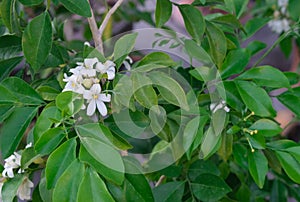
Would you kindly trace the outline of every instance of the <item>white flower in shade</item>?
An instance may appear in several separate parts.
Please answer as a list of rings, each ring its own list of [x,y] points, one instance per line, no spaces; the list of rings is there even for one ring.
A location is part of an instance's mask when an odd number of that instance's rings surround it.
[[[80,65],[75,68],[75,69],[77,68],[83,76],[93,77],[96,76],[96,72],[95,67],[94,69],[95,64],[99,62],[97,58],[86,58],[83,63],[77,63],[77,65]]]
[[[17,191],[17,196],[22,200],[31,200],[31,188],[35,187],[34,186],[33,182],[31,181],[26,177],[26,179],[25,177],[22,183],[19,187]]]
[[[78,78],[77,76],[73,75],[72,74],[69,78],[65,73],[64,76],[65,78],[63,80],[64,82],[68,82],[67,83],[64,88],[63,91],[63,92],[66,91],[71,91],[81,94],[83,94],[84,90],[83,86],[81,85],[82,79],[83,78]]]
[[[85,99],[87,99],[88,104],[87,109],[87,114],[88,116],[92,116],[95,113],[96,107],[102,116],[106,116],[107,114],[107,109],[105,104],[103,103],[106,102],[110,102],[111,98],[111,95],[109,94],[101,94],[101,89],[100,84],[94,84],[91,88],[90,90],[86,90],[83,95]]]
[[[288,20],[284,18],[285,19],[274,19],[268,22],[268,26],[269,26],[271,30],[278,34],[282,34],[280,33],[285,32],[289,30],[290,28]]]
[[[111,80],[115,78],[115,63],[109,60],[108,60],[104,63],[98,62],[96,65],[96,70],[102,74],[103,74],[107,73],[108,79],[109,80]]]
[[[278,6],[281,7],[287,7],[289,0],[278,0]]]
[[[210,105],[210,109],[212,112],[213,113],[217,113],[215,112],[219,110],[222,109],[227,112],[231,111],[229,110],[231,109],[226,106],[226,102],[223,100],[219,103],[213,103]]]
[[[25,147],[25,148],[29,148],[32,147],[32,142],[29,142]]]
[[[6,159],[5,158],[4,162],[5,160],[4,169],[2,173],[2,176],[5,177],[13,178],[14,176],[14,171],[12,170],[19,168],[21,165],[21,155],[17,154],[19,153],[14,152],[14,154],[13,154]]]
[[[123,64],[127,70],[130,70],[131,69],[131,65],[133,62],[132,58],[128,56],[127,56],[125,60],[124,59]]]

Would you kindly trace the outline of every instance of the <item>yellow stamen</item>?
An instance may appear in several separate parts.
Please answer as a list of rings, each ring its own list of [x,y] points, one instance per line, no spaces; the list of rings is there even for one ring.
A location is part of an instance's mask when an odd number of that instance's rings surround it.
[[[93,97],[94,99],[98,99],[98,95],[94,94]]]

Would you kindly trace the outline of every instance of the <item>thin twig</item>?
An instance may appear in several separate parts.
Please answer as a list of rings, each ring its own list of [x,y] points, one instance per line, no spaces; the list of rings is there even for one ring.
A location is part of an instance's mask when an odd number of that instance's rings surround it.
[[[98,31],[100,39],[99,42],[100,42],[99,44],[99,48],[96,48],[102,50],[102,52],[100,51],[102,54],[103,52],[103,43],[102,39],[103,33],[109,21],[109,20],[113,14],[123,2],[125,0],[118,0],[114,5],[108,12],[105,17],[101,25],[100,24],[99,33]]]
[[[99,52],[103,53],[103,46],[100,45],[102,42],[99,31],[98,32],[98,28],[95,18],[94,13],[91,7],[91,10],[92,16],[89,18],[88,19],[89,26],[91,30],[93,39],[95,44],[95,46]]]
[[[166,177],[165,175],[162,175],[159,179],[155,185],[155,187],[159,186]]]

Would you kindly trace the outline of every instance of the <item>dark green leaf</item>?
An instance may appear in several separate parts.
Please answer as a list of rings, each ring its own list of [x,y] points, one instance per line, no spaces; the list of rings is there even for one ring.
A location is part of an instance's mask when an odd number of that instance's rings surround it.
[[[280,41],[279,45],[281,50],[284,54],[286,58],[290,58],[289,57],[293,49],[293,39],[292,41],[293,37],[292,36],[288,36],[290,37],[287,37]]]
[[[235,84],[235,82],[231,81],[224,81],[224,82],[217,86],[217,87],[222,89],[225,88],[225,97],[221,92],[220,95],[222,96],[223,100],[226,100],[226,104],[227,104],[231,107],[237,110],[237,111],[241,111],[243,110],[245,105],[244,104],[240,95]]]
[[[49,157],[47,161],[46,168],[46,173],[47,184],[47,188],[50,189],[54,187],[57,187],[56,184],[58,180],[71,163],[75,160],[76,156],[76,139],[72,138],[57,148]]]
[[[94,170],[90,168],[87,168],[84,176],[79,186],[77,198],[77,202],[98,202],[102,201],[109,202],[114,202],[114,200],[107,189],[105,184],[102,180]]]
[[[264,43],[259,41],[251,41],[247,46],[246,48],[251,56],[253,56],[257,53],[261,51],[267,47],[268,46]]]
[[[231,191],[231,188],[227,185],[223,179],[217,176],[212,174],[206,173],[207,174],[202,174],[198,176],[196,180],[192,183],[191,184],[192,191],[196,198],[202,201],[217,201],[222,198],[228,193]]]
[[[47,58],[50,52],[52,44],[52,29],[51,20],[49,15],[48,12],[45,12],[40,15],[34,18],[27,26],[23,34],[22,41],[22,48],[26,59],[31,66],[35,72],[39,70],[39,68],[43,65]]]
[[[222,138],[222,141],[220,149],[218,151],[218,155],[226,162],[232,154],[233,137],[233,135],[228,134],[226,135]]]
[[[201,46],[197,45],[197,43],[192,40],[185,40],[184,43],[185,50],[186,50],[189,56],[193,59],[195,59],[202,63],[210,65],[213,64],[211,57],[209,55]]]
[[[299,12],[300,7],[299,2],[296,0],[289,0],[288,3],[288,12],[291,17],[294,21],[298,21],[299,19],[299,15],[300,17],[298,10]]]
[[[269,19],[267,18],[253,18],[246,22],[245,27],[244,27],[247,34],[244,37],[244,39],[246,39],[250,37],[254,34],[264,26],[268,23]]]
[[[297,84],[300,80],[300,75],[298,73],[294,72],[284,72],[284,74],[287,78],[289,81],[291,86],[292,85]]]
[[[266,117],[270,116],[273,117],[276,115],[276,111],[273,109],[272,102],[269,96],[264,89],[261,88],[255,85],[254,83],[246,81],[235,81],[236,85],[241,97],[243,101],[249,109],[255,113],[255,115]]]
[[[248,160],[249,170],[252,177],[259,188],[263,188],[267,172],[268,172],[268,162],[266,158],[263,153],[259,151],[254,151],[256,152],[249,152],[248,155]]]
[[[181,202],[183,197],[185,181],[177,181],[175,182],[170,182],[166,183],[154,188],[153,191],[154,198],[156,202]]]
[[[0,130],[0,134],[1,152],[3,158],[6,158],[16,150],[25,132],[31,121],[37,112],[37,108],[35,107],[18,107],[14,109],[14,110],[1,126]]]
[[[74,202],[76,201],[79,189],[79,186],[81,182],[85,172],[85,169],[84,164],[81,163],[76,159],[69,164],[67,168],[58,180],[53,192],[53,202],[60,202],[64,201],[69,202]],[[88,198],[92,197],[89,194]],[[80,202],[82,202],[81,199]]]
[[[22,169],[26,168],[36,160],[40,158],[40,155],[36,153],[33,147],[27,147],[29,148],[25,148],[22,152],[21,161],[21,167]]]
[[[218,176],[220,175],[220,172],[217,167],[212,161],[208,160],[207,161],[203,160],[198,160],[192,164],[189,168],[188,172],[188,176],[191,181],[195,181],[196,179],[199,175],[209,173]]]
[[[262,135],[266,137],[271,137],[277,135],[278,135],[282,132],[282,128],[276,123],[268,119],[261,119],[255,122],[255,123],[251,125],[249,129],[253,130],[257,130],[258,131],[257,135],[258,134]]]
[[[274,180],[272,186],[271,194],[270,197],[270,201],[275,202],[280,202],[287,201],[288,195],[287,189],[285,183],[284,185],[281,181],[277,180]]]
[[[5,60],[13,57],[17,58],[22,50],[21,42],[21,38],[14,35],[5,35],[0,37],[0,60]]]
[[[79,15],[85,17],[90,17],[92,16],[91,11],[91,9],[88,1],[86,0],[59,0],[64,6],[67,9],[71,12]]]
[[[299,117],[300,117],[300,109],[298,104],[300,103],[300,87],[295,87],[297,88],[293,88],[293,91],[287,91],[283,93],[278,96],[277,97],[282,104],[283,104],[293,112]]]
[[[1,81],[7,77],[8,77],[12,70],[22,61],[23,57],[15,57],[13,58],[12,58],[5,60],[0,61],[0,81]]]
[[[249,3],[249,0],[234,0],[235,12],[235,13],[238,19],[239,18],[240,18],[245,11],[246,11],[248,3]]]
[[[290,154],[286,152],[278,151],[276,151],[276,154],[282,166],[282,167],[286,173],[289,177],[291,179],[295,182],[299,184],[300,182],[300,163],[296,161],[296,159]]]
[[[205,31],[205,27],[206,27],[204,19],[201,13],[198,9],[191,5],[178,5],[178,7],[182,15],[186,29],[188,32],[193,38],[195,40],[196,40],[199,44],[201,40]]]
[[[28,6],[32,6],[40,4],[45,0],[19,0],[23,5]]]
[[[41,86],[36,89],[37,91],[43,99],[47,101],[51,101],[55,100],[56,96],[61,92],[56,89],[52,87],[48,86]]]
[[[291,140],[285,139],[280,140],[274,141],[267,143],[267,146],[271,149],[276,151],[277,150],[284,150],[290,147],[294,147],[299,145],[295,142]]]
[[[20,26],[18,20],[19,20],[18,17],[16,5],[16,0],[3,0],[1,3],[0,11],[1,13],[1,17],[3,21],[3,22],[10,32],[11,33],[15,33],[19,35],[20,33]]]
[[[10,116],[10,115],[14,110],[14,106],[10,104],[1,104],[0,107],[0,123],[2,123],[6,118]]]
[[[171,16],[172,12],[172,3],[168,0],[157,0],[156,4],[155,17],[156,25],[157,27],[161,27],[168,21]]]

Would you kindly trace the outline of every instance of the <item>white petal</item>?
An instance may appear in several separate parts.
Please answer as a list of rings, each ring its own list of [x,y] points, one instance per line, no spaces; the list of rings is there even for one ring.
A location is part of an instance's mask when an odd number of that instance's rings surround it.
[[[99,94],[101,92],[101,88],[100,84],[93,84],[93,85],[90,90],[92,93],[93,94]]]
[[[25,147],[26,148],[28,148],[32,147],[32,142],[28,143]]]
[[[107,70],[108,80],[111,80],[115,78],[115,71],[114,70],[112,71],[109,70],[108,72]]]
[[[87,110],[87,114],[88,116],[92,116],[95,112],[96,108],[96,102],[93,98],[88,105]]]
[[[96,65],[96,70],[102,74],[104,74],[106,71],[106,67],[100,62],[99,61]]]
[[[107,68],[114,67],[115,67],[115,63],[109,60],[107,60],[104,64]]]
[[[26,177],[22,183],[19,187],[17,191],[17,196],[22,200],[30,200],[31,198],[31,188],[35,187],[34,186],[34,184]]]
[[[124,61],[123,64],[127,70],[131,70],[131,68],[130,64],[126,61]]]
[[[103,102],[99,101],[97,101],[97,108],[98,110],[102,116],[106,116],[107,114],[107,110],[106,106]]]
[[[111,100],[111,95],[109,94],[100,94],[99,97],[100,100],[104,102],[110,102]]]
[[[84,90],[83,95],[84,99],[90,100],[93,99],[92,92],[91,94],[90,90]]]
[[[96,64],[98,62],[99,62],[97,58],[86,58],[85,60],[84,58],[84,63],[87,68],[91,68],[92,69],[95,63]]]

